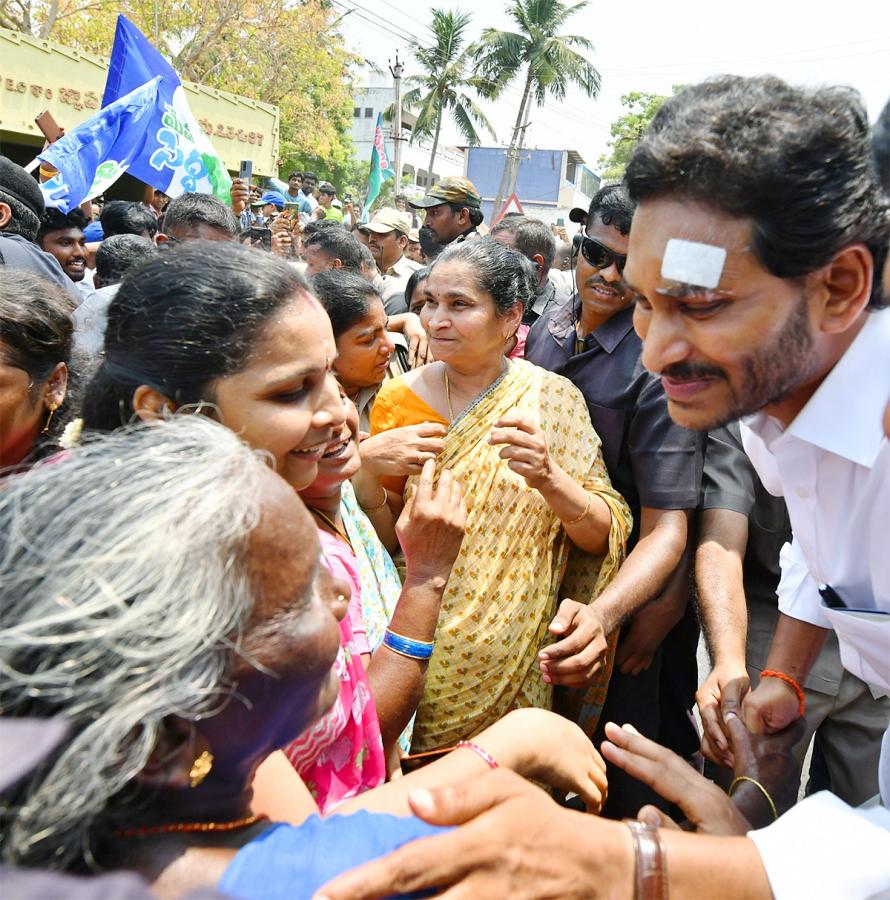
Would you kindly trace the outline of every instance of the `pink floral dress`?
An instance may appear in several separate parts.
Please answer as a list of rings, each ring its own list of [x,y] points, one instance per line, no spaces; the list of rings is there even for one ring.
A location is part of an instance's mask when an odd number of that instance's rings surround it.
[[[361,599],[354,593],[350,603],[350,613],[340,622],[341,646],[335,664],[335,670],[340,680],[340,692],[334,705],[326,715],[285,749],[286,755],[314,797],[323,816],[345,800],[378,786],[385,781],[386,767],[381,735],[374,702],[360,655],[363,649],[361,636],[356,642],[351,624],[356,615],[361,622]],[[348,581],[356,592],[357,575],[349,571],[337,538],[319,529],[319,535],[326,564],[333,574]]]

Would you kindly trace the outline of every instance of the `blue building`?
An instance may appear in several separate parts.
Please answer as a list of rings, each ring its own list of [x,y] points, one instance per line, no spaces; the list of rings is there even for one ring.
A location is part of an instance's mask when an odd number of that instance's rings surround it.
[[[576,206],[586,209],[600,185],[600,178],[584,165],[584,159],[575,150],[522,149],[515,192],[525,212],[550,224],[568,224],[568,211]],[[501,180],[506,157],[506,149],[502,147],[467,147],[467,176],[481,193],[487,223],[491,221],[492,208]]]

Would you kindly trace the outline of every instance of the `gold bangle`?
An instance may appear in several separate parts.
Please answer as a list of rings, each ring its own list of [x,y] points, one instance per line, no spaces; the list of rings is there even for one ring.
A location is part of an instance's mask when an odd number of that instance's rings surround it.
[[[589,512],[592,500],[591,492],[587,492],[587,501],[584,510],[576,518],[569,520],[564,520],[563,525],[572,525],[581,521]]]
[[[741,775],[734,778],[728,790],[728,795],[731,799],[733,795],[733,791],[739,782],[747,781],[755,785],[762,793],[766,799],[769,805],[775,821],[779,816],[775,803],[767,790],[760,782],[749,776]]]
[[[55,177],[55,175],[59,174],[59,170],[55,169],[47,169],[41,165],[39,168],[39,173],[45,177],[49,179]]]
[[[368,512],[377,511],[383,508],[387,505],[388,501],[388,493],[386,488],[384,486],[383,491],[383,499],[381,503],[377,505],[370,507],[366,506],[362,506],[363,511],[367,513]]]

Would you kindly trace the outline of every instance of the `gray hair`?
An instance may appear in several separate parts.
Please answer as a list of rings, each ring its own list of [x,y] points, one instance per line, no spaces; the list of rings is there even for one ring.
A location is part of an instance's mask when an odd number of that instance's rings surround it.
[[[255,602],[247,567],[247,542],[260,517],[260,485],[264,464],[235,434],[204,416],[178,416],[161,425],[132,427],[92,438],[62,461],[37,466],[24,475],[10,479],[0,494],[0,710],[3,716],[63,717],[72,725],[69,737],[52,757],[0,805],[2,858],[9,863],[60,869],[92,856],[91,843],[128,814],[129,791],[122,791],[146,765],[165,717],[175,714],[193,722],[218,712],[234,691],[225,674]]]
[[[506,232],[513,235],[517,250],[530,260],[537,254],[543,258],[545,270],[549,270],[553,265],[556,253],[556,241],[549,226],[539,219],[519,215],[502,218],[490,231],[492,237],[501,232]]]
[[[36,241],[37,234],[40,227],[40,218],[33,210],[26,206],[15,197],[0,188],[0,201],[8,205],[11,211],[11,217],[3,229],[6,233],[19,235],[32,242]]]
[[[431,273],[438,267],[448,262],[464,262],[473,270],[478,287],[491,295],[498,315],[507,315],[519,301],[525,310],[534,300],[536,289],[534,273],[528,260],[518,252],[504,247],[490,238],[450,243],[429,267]]]

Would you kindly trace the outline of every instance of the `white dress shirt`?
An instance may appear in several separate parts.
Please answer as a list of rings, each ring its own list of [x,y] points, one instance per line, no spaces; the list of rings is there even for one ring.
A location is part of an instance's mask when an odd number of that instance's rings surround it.
[[[883,410],[890,399],[890,309],[869,314],[861,332],[787,429],[763,412],[744,420],[742,432],[744,446],[767,490],[785,498],[795,539],[782,552],[779,609],[788,616],[837,631],[843,666],[862,680],[890,693],[890,443],[882,431]],[[878,771],[883,806],[871,810],[853,809],[825,792],[806,799],[772,826],[749,834],[760,852],[775,897],[869,897],[890,890],[890,728],[888,722]],[[844,606],[832,609],[821,599],[820,586],[832,587]]]

